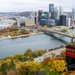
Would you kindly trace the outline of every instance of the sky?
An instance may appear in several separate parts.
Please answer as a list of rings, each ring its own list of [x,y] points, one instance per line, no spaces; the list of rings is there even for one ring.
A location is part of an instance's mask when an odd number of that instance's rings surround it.
[[[37,11],[41,9],[45,11],[49,11],[49,4],[52,3],[57,7],[59,7],[61,5],[63,9],[64,12],[71,11],[72,11],[72,6],[74,9],[75,5],[75,0],[0,0],[0,12],[18,12],[31,11]]]

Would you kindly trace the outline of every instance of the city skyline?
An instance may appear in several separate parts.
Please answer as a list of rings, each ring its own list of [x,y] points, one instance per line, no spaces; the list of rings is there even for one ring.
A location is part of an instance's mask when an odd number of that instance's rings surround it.
[[[62,6],[62,7],[64,11],[65,12],[70,11],[71,13],[72,7],[75,7],[75,3],[74,0],[19,0],[21,1],[17,0],[0,0],[0,12],[17,12],[30,11],[37,11],[41,9],[45,11],[49,11],[49,4],[53,4],[52,3],[57,7]]]

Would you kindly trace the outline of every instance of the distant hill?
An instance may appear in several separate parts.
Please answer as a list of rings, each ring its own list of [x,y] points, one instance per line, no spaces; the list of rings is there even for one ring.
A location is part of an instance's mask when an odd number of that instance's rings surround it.
[[[27,17],[33,12],[29,11],[24,11],[26,12],[0,12],[1,17],[2,16],[7,16],[5,15],[10,16],[8,15],[17,16],[26,16]]]
[[[9,15],[18,15],[19,12],[0,12],[0,15],[4,16]]]

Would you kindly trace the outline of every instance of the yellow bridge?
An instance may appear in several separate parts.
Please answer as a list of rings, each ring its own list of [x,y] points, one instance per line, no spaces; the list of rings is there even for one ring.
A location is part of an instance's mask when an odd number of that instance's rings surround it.
[[[56,27],[48,28],[41,28],[41,30],[45,32],[47,34],[56,34],[63,35],[69,37],[73,39],[75,39],[75,33],[72,31],[71,30],[69,27],[63,26],[54,26]]]

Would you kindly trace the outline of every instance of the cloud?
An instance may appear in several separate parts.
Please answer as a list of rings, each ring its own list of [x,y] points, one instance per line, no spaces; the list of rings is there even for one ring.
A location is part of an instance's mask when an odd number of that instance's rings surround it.
[[[75,7],[75,0],[0,0],[0,11],[22,11],[31,10],[29,11],[34,10],[35,11],[41,9],[48,11],[49,9],[49,3],[51,3],[55,4],[55,6],[59,7],[61,5],[63,7],[64,11],[71,11],[71,8],[74,7]]]

